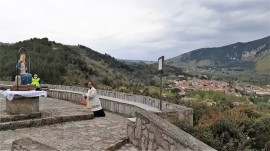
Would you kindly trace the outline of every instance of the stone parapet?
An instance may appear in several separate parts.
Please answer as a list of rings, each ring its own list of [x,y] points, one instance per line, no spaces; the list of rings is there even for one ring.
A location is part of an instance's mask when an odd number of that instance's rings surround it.
[[[136,116],[135,122],[129,122],[127,128],[129,129],[127,130],[129,141],[134,145],[138,147],[143,150],[215,150],[172,124],[169,122],[175,123],[179,122],[183,123],[187,125],[192,125],[193,121],[193,110],[187,107],[164,102],[162,112],[154,112],[153,114],[154,109],[158,109],[159,104],[159,100],[148,97],[130,94],[121,93],[108,91],[98,90],[100,97],[102,105],[105,109],[111,111],[119,113],[131,117]],[[48,96],[51,97],[78,103],[84,99],[83,96],[87,91],[88,89],[69,86],[59,86],[49,85],[47,86],[52,89],[48,90]],[[147,108],[137,104],[142,104],[152,108]],[[51,88],[57,88],[62,90],[56,90]]]
[[[181,109],[177,110],[172,110],[174,111],[166,110],[159,113],[157,113],[157,115],[163,118],[164,119],[165,119],[171,123],[184,126],[186,127],[190,127],[193,126],[193,109],[191,108],[187,108],[180,110]]]
[[[184,125],[192,126],[193,124],[193,109],[183,106],[163,101],[162,108],[162,114],[158,114],[162,117],[168,120],[173,123],[177,123],[182,122],[186,123]],[[42,84],[42,86],[45,86],[52,90],[48,92],[48,96],[55,98],[72,101],[73,102],[78,103],[84,99],[83,96],[87,91],[87,88],[72,86],[57,85],[47,84]],[[106,100],[108,99],[103,99],[102,96],[119,99],[132,102],[136,102],[140,103],[159,109],[159,103],[160,103],[159,99],[152,98],[150,97],[132,94],[128,93],[116,92],[104,90],[97,90],[99,95],[101,99]],[[119,110],[119,108],[118,107],[114,107],[113,111]],[[102,101],[103,105],[103,106],[107,106],[107,104]],[[6,82],[0,81],[0,86],[2,82],[8,84],[8,82]],[[53,90],[51,89],[57,89],[57,92]],[[136,115],[134,113],[133,111],[132,115]],[[59,92],[62,90],[60,94]],[[110,106],[114,106],[116,105],[112,105]],[[67,93],[72,93],[70,94]]]
[[[162,107],[162,114],[158,114],[162,117],[168,120],[173,123],[175,123],[184,122],[184,125],[189,126],[193,126],[193,110],[194,109],[183,106],[171,103],[165,102],[163,100]],[[100,97],[105,96],[112,98],[114,98],[132,102],[136,102],[144,104],[154,108],[159,109],[159,103],[160,103],[159,99],[152,98],[150,97],[132,94],[126,93],[116,92],[104,90],[97,90]],[[45,85],[51,88],[65,90],[67,91],[65,92],[72,92],[77,91],[81,92],[81,94],[87,93],[87,89],[85,88],[71,86],[53,85]],[[67,100],[64,94],[60,94],[63,95],[58,99],[62,99]],[[74,101],[83,100],[83,98],[78,98],[77,100],[72,99],[71,101]],[[119,110],[116,106],[112,111]],[[104,106],[108,106],[107,105],[108,104],[102,103],[105,104]],[[132,116],[135,115],[133,111]],[[114,106],[116,105],[112,105],[110,106]]]
[[[128,117],[135,117],[135,113],[143,110],[148,111],[155,113],[160,113],[161,111],[157,109],[150,106],[148,106],[144,104],[136,102],[132,102],[124,100],[108,97],[104,96],[100,96],[100,98],[103,109],[113,112],[118,113],[124,115]]]
[[[43,87],[47,87],[51,89],[58,89],[62,90],[73,91],[87,93],[88,89],[89,88],[81,87],[73,86],[59,85],[45,84],[40,85]]]
[[[131,121],[128,123],[127,130],[129,141],[134,145],[142,150],[167,150],[165,151],[174,150],[191,150],[199,151],[208,150],[206,151],[216,150],[198,140],[189,134],[180,129],[179,128],[158,116],[150,112],[145,111],[141,111],[136,113],[136,121],[134,122]]]
[[[183,125],[188,126],[193,126],[193,110],[194,109],[183,106],[166,102],[163,101],[162,106],[162,112],[159,112],[158,115],[159,115],[170,122],[175,124],[181,122]],[[131,94],[125,93],[108,91],[104,90],[98,90],[99,95],[103,96],[107,96],[112,98],[116,98],[126,100],[132,102],[136,102],[144,104],[154,108],[159,109],[159,106],[160,100],[145,96]]]
[[[106,96],[114,98],[116,98],[133,102],[137,102],[142,103],[155,108],[159,109],[160,100],[151,97],[133,94],[127,93],[117,92],[105,90],[102,90],[98,89],[98,94],[101,96]],[[87,93],[87,88],[80,87],[74,86],[55,85],[49,84],[42,84],[42,86],[45,86],[51,89],[57,89],[61,90],[74,91],[78,92]],[[162,110],[177,110],[182,109],[180,110],[187,108],[187,107],[171,103],[165,102],[163,100],[162,106]],[[1,80],[0,82],[1,84]]]
[[[98,94],[102,96],[106,96],[114,98],[116,98],[129,101],[142,103],[156,108],[159,109],[159,105],[160,101],[161,100],[150,97],[128,93],[117,92],[105,90],[102,90],[98,89]],[[88,88],[73,86],[57,85],[47,84],[43,84],[40,86],[44,86],[47,87],[51,89],[57,89],[70,91],[74,91],[78,92],[87,93]],[[162,110],[177,110],[185,108],[187,108],[187,107],[171,103],[165,102],[163,100],[162,106]],[[8,85],[12,83],[13,82],[4,81],[0,81],[0,86],[3,85]]]
[[[113,98],[105,96],[100,96],[100,99],[103,109],[109,111],[117,113],[124,115],[128,117],[134,117],[136,111],[138,112],[142,110],[146,110],[156,113],[162,112],[161,111],[157,109],[147,105],[140,103],[136,102],[132,102],[124,100]],[[79,103],[84,99],[83,97],[84,93],[80,92],[71,91],[65,90],[59,90],[51,89],[47,91],[49,97],[55,98],[63,100],[67,100],[75,103]]]
[[[100,99],[103,109],[124,115],[128,117],[135,117],[135,112],[139,112],[143,110],[148,111],[155,113],[159,114],[158,115],[172,123],[177,124],[175,123],[180,123],[185,126],[193,126],[193,109],[184,107],[180,108],[176,110],[166,110],[161,112],[160,110],[142,103],[138,102],[134,102],[120,99],[104,96],[100,96]],[[84,99],[83,97],[84,93],[82,92],[76,92],[74,91],[62,90],[51,89],[47,91],[49,97],[55,98],[63,100],[67,100],[75,103],[79,103]]]
[[[84,101],[84,97],[83,97],[85,93],[77,91],[73,91],[60,89],[49,89],[51,90],[47,90],[47,96],[50,97],[58,99],[70,101],[74,103],[80,103],[83,99]]]

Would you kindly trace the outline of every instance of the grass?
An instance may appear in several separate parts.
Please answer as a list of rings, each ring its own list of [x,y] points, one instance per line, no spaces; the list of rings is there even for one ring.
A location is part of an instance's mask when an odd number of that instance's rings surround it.
[[[270,71],[270,52],[266,55],[256,63],[256,71],[263,73],[268,73],[269,75]]]

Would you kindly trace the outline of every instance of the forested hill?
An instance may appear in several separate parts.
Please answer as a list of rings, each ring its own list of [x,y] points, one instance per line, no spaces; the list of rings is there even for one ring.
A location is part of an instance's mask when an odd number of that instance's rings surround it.
[[[29,53],[30,55],[30,73],[33,74],[37,73],[41,78],[43,83],[74,85],[82,85],[89,80],[90,80],[99,85],[114,88],[122,86],[142,86],[155,83],[156,75],[157,73],[155,65],[128,65],[121,62],[107,54],[102,54],[82,45],[75,46],[65,45],[51,41],[46,38],[39,39],[37,38],[31,38],[33,39],[18,42],[14,44],[10,44],[0,45],[0,80],[14,80],[16,73],[15,67],[17,62],[17,56],[18,51],[21,47],[25,47],[25,51],[20,53],[27,53],[27,62],[29,67]],[[180,74],[180,70],[169,67],[167,73]]]
[[[270,36],[264,38],[244,43],[240,43],[240,42],[225,46],[213,48],[204,48],[198,49],[170,59],[166,60],[166,63],[179,67],[192,69],[201,68],[199,69],[232,70],[253,70],[254,72],[265,73],[270,73]]]

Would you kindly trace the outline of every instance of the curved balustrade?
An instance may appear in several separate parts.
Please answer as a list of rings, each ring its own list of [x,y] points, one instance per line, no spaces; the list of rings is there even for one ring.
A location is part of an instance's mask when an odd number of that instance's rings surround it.
[[[162,101],[162,112],[157,114],[165,119],[166,119],[172,123],[175,123],[181,121],[185,123],[189,126],[193,126],[193,109],[183,106]],[[154,108],[159,109],[159,102],[161,102],[157,99],[146,96],[137,95],[128,93],[117,92],[104,90],[97,90],[100,97],[105,96],[110,97],[110,99],[106,98],[108,100],[115,100],[112,98],[124,100],[126,104],[132,104],[132,102],[135,102],[144,104]],[[88,89],[86,88],[74,86],[57,85],[49,84],[42,84],[42,86],[45,86],[52,90],[52,89],[59,90],[64,90],[66,91],[59,92],[55,92],[53,93],[57,93],[57,97],[54,94],[54,97],[59,99],[72,101],[78,103],[78,102],[83,100],[83,99],[82,95],[87,92]],[[4,81],[0,81],[0,86],[3,85],[11,85],[12,83],[13,82]],[[119,110],[115,109],[114,111],[116,112]],[[132,113],[133,116],[136,113]]]
[[[129,122],[127,126],[128,130],[127,134],[130,141],[136,146],[144,150],[215,150],[187,133],[181,130],[171,123],[177,122],[181,122],[189,126],[193,126],[193,110],[184,106],[164,102],[163,106],[162,111],[158,110],[159,104],[159,100],[149,97],[125,93],[116,92],[103,90],[98,90],[103,108],[106,110],[114,112],[130,117],[136,117],[136,119]],[[48,84],[44,85],[49,88],[47,96],[63,100],[71,101],[75,103],[78,103],[83,100],[83,95],[87,92],[86,88],[71,86],[55,85]],[[0,81],[0,87],[3,86],[12,85],[12,82]]]

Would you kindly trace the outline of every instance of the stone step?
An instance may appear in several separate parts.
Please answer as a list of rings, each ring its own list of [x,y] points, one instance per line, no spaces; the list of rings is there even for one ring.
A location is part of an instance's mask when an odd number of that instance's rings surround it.
[[[11,115],[9,115],[4,112],[0,112],[0,123],[2,123],[16,121],[31,119],[41,118],[41,116],[42,116],[40,112],[27,114]]]
[[[58,151],[58,150],[54,148],[47,145],[41,143],[30,138],[23,138],[13,141],[11,150],[14,151]]]
[[[74,121],[89,120],[94,118],[93,112],[88,114],[78,115],[59,116],[52,117],[48,117],[37,119],[24,120],[18,121],[14,121],[2,123],[0,123],[0,131],[11,130],[12,130],[29,127],[35,127],[49,125],[61,123]]]

